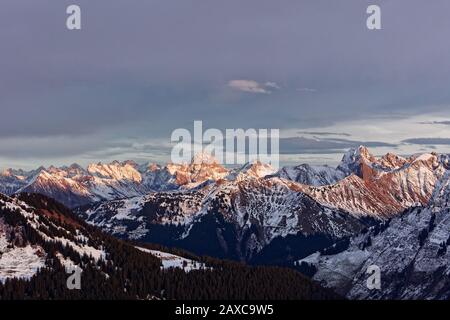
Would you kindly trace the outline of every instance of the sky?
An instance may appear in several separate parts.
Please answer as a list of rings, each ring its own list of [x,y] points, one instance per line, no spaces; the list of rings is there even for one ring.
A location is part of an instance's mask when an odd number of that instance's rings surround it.
[[[391,151],[403,155],[429,151],[450,152],[450,43],[448,39],[450,28],[450,2],[446,0],[421,1],[417,0],[291,0],[179,0],[2,0],[0,14],[0,169],[9,167],[31,169],[40,166],[132,159],[138,162],[164,162],[169,160],[171,132],[179,127],[193,130],[193,120],[202,120],[205,128],[275,128],[281,131],[280,149],[283,163],[336,163],[347,149],[362,144],[368,145],[376,155]],[[74,3],[81,7],[82,30],[70,31],[66,28],[66,7]],[[368,30],[366,9],[372,3],[381,7],[382,30]]]

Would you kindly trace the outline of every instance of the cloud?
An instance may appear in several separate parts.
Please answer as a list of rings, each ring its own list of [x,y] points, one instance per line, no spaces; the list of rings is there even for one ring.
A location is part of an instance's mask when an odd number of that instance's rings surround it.
[[[265,85],[267,87],[275,89],[281,89],[281,87],[275,82],[266,82]]]
[[[364,145],[370,148],[379,147],[387,147],[394,148],[398,145],[377,141],[361,141],[342,139],[324,139],[301,137],[280,138],[280,153],[283,154],[309,153],[314,154],[324,154],[341,153],[347,151],[348,149]]]
[[[310,135],[325,136],[333,136],[331,135],[338,136],[347,136],[347,137],[351,136],[351,135],[347,133],[337,132],[331,132],[313,131],[300,131],[297,133],[302,134]]]
[[[26,137],[10,138],[0,139],[0,167],[9,167],[31,169],[41,165],[47,166],[52,165],[68,165],[74,162],[84,165],[98,161],[107,162],[115,160],[134,160],[139,163],[154,162],[163,163],[167,162],[172,147],[169,140],[163,139],[150,139],[143,141],[136,141],[130,138],[118,140],[114,139],[107,140],[106,138],[97,139],[87,139],[84,137],[71,137],[60,136],[56,137],[38,137],[31,139]]]
[[[283,5],[273,1],[262,0],[206,2],[200,6],[193,6],[188,2],[163,1],[77,0],[83,11],[99,19],[89,19],[89,31],[69,34],[61,23],[66,1],[41,1],[39,6],[32,0],[3,0],[0,12],[2,48],[0,66],[0,138],[23,138],[15,144],[0,143],[0,157],[7,156],[7,165],[28,161],[38,167],[43,160],[53,162],[52,157],[66,158],[69,163],[98,148],[104,153],[92,155],[101,160],[110,153],[122,152],[116,156],[135,158],[139,150],[113,147],[103,148],[110,142],[132,136],[140,141],[147,138],[167,139],[174,128],[190,128],[194,120],[201,119],[211,128],[277,128],[287,130],[350,132],[355,140],[399,141],[416,137],[449,137],[447,127],[418,125],[418,121],[447,120],[450,101],[450,59],[441,53],[450,51],[450,42],[441,41],[447,36],[450,25],[448,0],[436,0],[433,7],[420,0],[390,1],[389,13],[398,19],[389,19],[389,37],[367,37],[367,29],[353,27],[361,24],[361,13],[365,10],[363,1],[352,0],[343,4],[330,1],[283,1]],[[410,30],[410,20],[417,22],[422,44],[417,46],[417,33]],[[403,144],[404,152],[416,152],[417,144]],[[424,13],[441,23],[437,26],[423,17]],[[403,120],[419,114],[423,116],[408,124]],[[227,87],[228,81],[234,79],[254,79],[232,82],[237,88]],[[65,137],[64,143],[53,143],[59,137]],[[321,23],[317,23],[317,12],[322,12]],[[43,139],[35,144],[36,136]]]
[[[450,125],[450,121],[426,121],[424,122],[420,122],[420,124],[435,125]]]
[[[310,88],[306,88],[306,87],[304,88],[299,88],[295,91],[302,92],[307,92],[311,93],[319,91],[316,89]]]
[[[24,138],[20,137],[16,138],[12,138],[0,139],[0,147],[1,153],[0,157],[6,159],[39,159],[39,160],[51,158],[71,158],[89,151],[96,151],[112,147],[122,147],[123,145],[118,142],[112,142],[100,141],[93,139],[87,139],[83,137],[70,137],[61,136],[57,137],[49,137],[43,138],[39,137],[33,138]]]
[[[410,138],[412,139],[408,139],[401,141],[404,143],[422,145],[426,145],[430,146],[435,145],[450,145],[450,138]]]
[[[268,94],[272,93],[272,89],[280,89],[280,87],[274,82],[267,82],[264,84],[258,83],[257,81],[253,80],[231,80],[228,84],[229,87],[234,89],[237,90],[245,92],[263,94]]]

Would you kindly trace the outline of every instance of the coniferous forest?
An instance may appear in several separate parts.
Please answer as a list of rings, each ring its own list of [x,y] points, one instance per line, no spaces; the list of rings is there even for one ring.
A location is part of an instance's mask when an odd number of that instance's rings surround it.
[[[159,258],[135,248],[135,244],[119,240],[80,220],[69,209],[49,198],[34,194],[21,194],[17,198],[33,208],[40,221],[45,221],[47,227],[36,230],[19,211],[0,207],[0,218],[3,223],[13,227],[10,237],[12,243],[24,242],[28,244],[41,246],[46,253],[45,264],[31,279],[21,279],[9,278],[0,285],[0,296],[2,300],[35,299],[57,300],[66,299],[101,299],[186,300],[231,299],[235,300],[252,299],[258,300],[271,299],[339,299],[337,295],[313,282],[295,270],[276,267],[251,267],[239,262],[221,260],[208,257],[198,257],[180,250],[164,248],[156,245],[142,245],[148,248],[169,251],[188,258],[194,258],[208,267],[204,269],[186,272],[182,269],[176,268],[163,269]],[[70,246],[66,246],[57,241],[44,241],[43,233],[48,237],[64,237],[70,239],[75,239],[76,230],[82,230],[87,237],[81,241],[94,246],[101,246],[106,253],[105,257],[97,261],[88,255],[81,255]],[[66,284],[68,275],[58,256],[62,255],[83,269],[81,280],[81,290],[69,290]]]

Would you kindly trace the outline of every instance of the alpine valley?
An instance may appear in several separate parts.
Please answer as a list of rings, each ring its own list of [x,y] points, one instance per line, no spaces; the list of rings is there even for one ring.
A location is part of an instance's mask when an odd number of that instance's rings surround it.
[[[102,282],[126,277],[112,266],[123,262],[120,255],[125,253],[136,257],[139,267],[146,264],[154,266],[152,274],[139,290],[127,288],[125,295],[143,298],[181,297],[167,283],[178,268],[183,275],[183,281],[209,281],[212,273],[240,267],[242,272],[255,272],[254,282],[265,272],[286,272],[285,280],[313,286],[318,298],[332,297],[331,290],[321,288],[300,275],[300,271],[342,296],[352,299],[450,299],[450,254],[447,248],[450,244],[450,156],[433,153],[402,157],[389,153],[381,157],[374,157],[365,146],[347,151],[338,167],[301,165],[276,169],[257,161],[238,168],[226,168],[210,155],[198,154],[188,164],[140,165],[132,161],[92,164],[84,168],[76,164],[66,167],[39,168],[33,171],[9,169],[0,174],[0,211],[0,266],[7,266],[11,258],[17,256],[20,262],[16,269],[0,270],[0,279],[21,278],[29,284],[38,285],[40,279],[61,270],[63,264],[82,264],[92,269],[92,277]],[[366,284],[368,266],[375,264],[380,267],[382,275],[382,290],[368,290]],[[279,295],[289,294],[284,286]],[[130,281],[138,281],[131,272]],[[235,260],[226,263],[218,259]],[[121,272],[132,266],[124,265]],[[273,293],[267,288],[266,297]],[[165,269],[165,265],[179,267]],[[211,298],[223,297],[218,293]]]

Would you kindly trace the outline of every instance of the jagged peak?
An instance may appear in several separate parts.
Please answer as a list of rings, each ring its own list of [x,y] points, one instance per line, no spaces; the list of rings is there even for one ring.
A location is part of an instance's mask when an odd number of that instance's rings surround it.
[[[360,145],[357,149],[358,154],[365,157],[370,158],[368,157],[373,157],[369,150],[366,146],[362,145]]]
[[[354,155],[357,157],[367,160],[371,162],[376,160],[376,159],[366,146],[362,145],[361,144],[358,148],[354,149]]]
[[[15,176],[28,176],[40,170],[44,169],[45,168],[41,167],[40,168],[36,170],[28,171],[21,169],[8,168],[4,170],[0,173],[0,175]]]
[[[63,166],[58,169],[65,170],[84,170],[83,167],[76,163],[72,163],[71,165],[67,166]]]
[[[8,169],[4,169],[0,174],[2,176],[14,176],[20,174],[21,170],[22,171],[21,169],[17,170],[10,168],[6,168]]]
[[[77,163],[73,163],[68,167],[71,168],[76,169],[74,168],[78,169],[82,169],[82,167]]]
[[[135,168],[137,168],[139,165],[133,160],[126,160],[121,163],[121,164],[125,166],[131,166]]]
[[[37,180],[43,179],[47,180],[52,178],[53,176],[53,174],[45,169],[38,171],[30,183],[30,184]]]
[[[196,154],[192,157],[191,164],[198,164],[215,165],[219,164],[219,162],[217,158],[206,152],[203,151]]]
[[[440,158],[438,154],[433,152],[433,153],[416,154],[409,158],[410,165],[413,166],[426,166],[433,169],[437,168],[441,165],[445,168],[446,166],[441,156]]]
[[[89,169],[103,168],[120,167],[132,167],[136,169],[139,168],[139,164],[138,164],[133,160],[128,160],[120,161],[118,160],[114,160],[108,163],[100,162],[88,164],[87,169],[89,172]]]
[[[242,179],[248,176],[252,177],[261,178],[271,175],[273,175],[278,171],[269,164],[263,163],[259,160],[255,160],[251,162],[248,162],[240,168],[232,171],[227,178],[230,180],[238,179]]]
[[[38,167],[36,170],[32,171],[35,173],[38,173],[47,169],[43,166]]]
[[[161,166],[155,163],[152,163],[147,166],[147,167],[149,171],[153,172],[161,169]]]
[[[146,163],[139,166],[138,165],[138,170],[143,173],[148,172],[154,172],[160,170],[161,170],[161,166],[156,163]]]
[[[408,160],[404,158],[393,153],[389,152],[380,158],[380,163],[383,167],[397,169],[402,167],[409,162],[408,161]]]
[[[410,157],[410,161],[412,162],[417,161],[427,161],[438,156],[437,155],[436,153],[417,153],[419,154],[415,154]]]
[[[382,155],[382,159],[390,160],[397,159],[402,159],[406,160],[406,159],[396,154],[390,152],[386,153],[383,157]]]
[[[251,161],[244,164],[241,168],[242,169],[246,169],[256,166],[261,166],[263,165],[261,161],[257,160],[253,160],[255,161]]]
[[[343,157],[341,163],[338,168],[347,172],[350,171],[357,172],[359,166],[364,165],[371,167],[380,169],[386,171],[399,169],[409,163],[413,161],[413,158],[407,159],[389,151],[388,153],[379,158],[375,157],[369,150],[366,146],[360,146],[357,148],[353,148],[348,151]]]
[[[373,162],[377,160],[370,152],[368,148],[362,145],[356,148],[352,148],[347,152],[344,155],[339,166],[342,169],[348,171],[352,166],[361,164],[361,161],[368,162]]]
[[[52,173],[57,173],[61,171],[63,169],[58,168],[55,166],[52,165],[50,166],[46,169],[47,172]]]
[[[142,174],[137,170],[139,169],[137,164],[133,162],[126,161],[122,162],[114,161],[106,165],[102,163],[88,165],[87,172],[91,175],[99,178],[110,179],[121,181],[126,180],[135,182],[140,183],[142,182]]]
[[[253,160],[255,161],[248,162],[243,166],[241,170],[246,170],[263,168],[270,169],[274,171],[275,173],[275,169],[269,164],[265,163],[263,163],[259,160]]]

